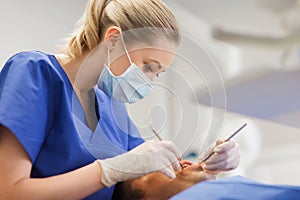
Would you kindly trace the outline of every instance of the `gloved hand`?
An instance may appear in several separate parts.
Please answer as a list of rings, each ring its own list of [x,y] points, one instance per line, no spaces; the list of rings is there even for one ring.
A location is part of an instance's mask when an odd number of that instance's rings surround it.
[[[221,141],[223,140],[218,140],[216,145],[214,148],[214,155],[211,156],[208,160],[203,163],[202,162],[202,167],[204,170],[211,171],[228,171],[236,168],[239,164],[240,158],[239,145],[234,140],[230,140],[226,142]]]
[[[102,170],[102,177],[101,181],[105,186],[110,187],[118,182],[121,182],[129,179],[133,179],[142,176],[151,172],[157,171],[162,173],[171,178],[175,178],[175,172],[181,169],[180,163],[178,159],[180,158],[181,154],[172,142],[164,141],[148,141],[128,152],[115,157],[102,160],[98,160],[101,166]]]

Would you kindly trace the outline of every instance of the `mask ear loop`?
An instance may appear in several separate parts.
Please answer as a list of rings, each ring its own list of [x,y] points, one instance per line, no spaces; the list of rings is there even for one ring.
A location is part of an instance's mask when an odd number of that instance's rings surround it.
[[[124,46],[125,52],[130,63],[132,66],[132,61],[130,57],[127,49],[124,41],[123,37],[121,38],[122,42],[123,46]],[[109,70],[110,68],[110,51],[108,47],[108,61],[107,62]]]
[[[125,50],[126,54],[131,65],[132,65],[132,62],[127,49],[124,41],[123,36],[121,39]]]
[[[149,84],[151,88],[154,88],[154,86],[152,82],[153,81],[149,81],[151,80],[143,74],[143,75],[140,74],[144,72],[138,73],[134,71],[132,71],[136,74],[134,75],[137,75],[139,79],[143,80]],[[131,65],[133,64],[129,55],[128,51],[126,47],[125,42],[122,36],[122,41],[126,54]]]
[[[108,47],[108,59],[107,63],[108,65],[108,69],[110,69],[110,51]]]

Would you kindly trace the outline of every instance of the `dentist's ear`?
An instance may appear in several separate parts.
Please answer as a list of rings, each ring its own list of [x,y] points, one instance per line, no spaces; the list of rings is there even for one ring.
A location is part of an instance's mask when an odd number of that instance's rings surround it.
[[[116,26],[111,26],[113,27],[109,27],[106,31],[104,37],[104,42],[106,47],[110,50],[114,49],[116,47],[117,43],[119,40],[121,36],[121,32],[122,32],[120,28]]]

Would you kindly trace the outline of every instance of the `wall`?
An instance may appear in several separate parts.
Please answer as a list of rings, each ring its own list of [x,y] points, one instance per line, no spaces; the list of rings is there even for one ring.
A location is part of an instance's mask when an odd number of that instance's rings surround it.
[[[31,0],[24,1],[14,0],[0,0],[0,22],[1,26],[0,49],[0,69],[1,69],[6,60],[13,54],[20,51],[33,50],[40,50],[51,53],[57,52],[58,46],[65,37],[73,30],[75,22],[81,17],[85,7],[85,1],[75,0],[66,0],[62,1],[58,0],[47,1]]]

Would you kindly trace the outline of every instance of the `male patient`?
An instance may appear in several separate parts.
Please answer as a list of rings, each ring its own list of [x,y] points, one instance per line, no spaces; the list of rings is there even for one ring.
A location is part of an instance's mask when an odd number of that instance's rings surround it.
[[[239,145],[233,140],[227,141],[218,140],[214,149],[214,154],[210,158],[200,165],[201,164],[194,164],[188,161],[181,161],[182,166],[184,166],[182,170],[178,171],[175,179],[171,179],[161,173],[155,172],[137,179],[129,180],[122,183],[118,183],[115,188],[113,199],[129,200],[146,199],[159,199],[161,200],[168,199],[174,195],[198,183],[203,181],[215,179],[215,175],[222,171],[228,171],[234,169],[238,166],[240,159],[239,149]]]
[[[187,161],[181,161],[183,166],[188,166],[181,170],[176,173],[176,179],[171,179],[164,175],[158,172],[155,172],[140,178],[131,180],[117,184],[113,196],[112,200],[136,200],[145,199],[150,200],[159,199],[161,200],[168,199],[174,195],[202,181],[211,180],[215,179],[215,172],[205,172],[199,164],[193,164]]]
[[[215,175],[222,171],[228,171],[234,169],[238,166],[240,159],[239,149],[239,145],[233,140],[227,141],[218,140],[214,149],[213,148],[214,154],[203,163],[199,164],[194,164],[188,161],[180,161],[182,166],[184,166],[182,170],[178,171],[175,179],[171,179],[161,173],[155,172],[137,179],[129,180],[122,183],[118,183],[115,188],[113,199],[129,200],[146,199],[159,199],[161,200],[168,199],[172,196],[198,183],[203,181],[215,179]]]

